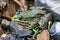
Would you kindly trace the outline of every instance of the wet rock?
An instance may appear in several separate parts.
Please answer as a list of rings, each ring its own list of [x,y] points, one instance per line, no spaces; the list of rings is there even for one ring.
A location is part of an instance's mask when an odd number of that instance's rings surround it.
[[[24,28],[24,27],[13,22],[11,22],[10,27],[14,29],[16,33],[16,35],[17,33],[19,37],[21,37],[24,36],[22,37],[27,36],[29,35],[33,32],[27,28]]]
[[[27,40],[34,40],[31,38],[27,38]]]
[[[2,34],[2,37],[1,35],[0,40],[16,40],[16,37],[14,36],[11,35],[13,34]]]
[[[1,27],[0,28],[0,36],[4,33]]]
[[[1,38],[5,38],[6,36],[6,34],[2,34],[1,37]]]
[[[11,34],[7,34],[5,38],[2,39],[6,40],[15,40],[15,39]]]
[[[49,40],[50,38],[48,30],[44,30],[39,34],[37,36],[37,40]]]
[[[6,2],[5,2],[2,0],[0,0],[0,12],[4,10],[5,9],[7,5]]]
[[[5,27],[2,25],[4,25],[9,28],[14,32],[15,32],[16,35],[20,37],[21,37],[24,36],[22,37],[30,35],[32,32],[32,31],[25,27],[23,27],[23,26],[18,24],[14,22],[11,22],[7,20],[3,19],[3,22],[2,20],[1,26]]]
[[[0,40],[3,40],[1,37]]]
[[[8,10],[5,10],[2,15],[2,17],[6,19],[11,20],[11,18],[10,14]]]
[[[2,17],[6,19],[11,20],[12,16],[14,16],[16,12],[16,10],[15,3],[11,0],[3,0],[7,3],[7,7],[6,10],[3,11]]]

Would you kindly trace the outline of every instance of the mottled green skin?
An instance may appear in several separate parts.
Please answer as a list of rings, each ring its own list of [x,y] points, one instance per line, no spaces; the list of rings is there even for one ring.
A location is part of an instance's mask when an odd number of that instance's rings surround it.
[[[49,20],[51,16],[51,14],[47,14],[45,9],[44,11],[43,9],[45,8],[40,8],[36,7],[38,8],[32,8],[34,9],[23,12],[17,12],[17,14],[16,15],[12,17],[12,21],[13,21],[26,24],[27,23],[29,27],[31,27],[35,25],[37,23],[38,23],[40,28],[44,28],[44,26]],[[37,14],[42,15],[44,16],[40,17],[36,18],[36,16]]]
[[[44,26],[48,23],[51,18],[51,13],[49,13],[41,17],[38,23],[40,28],[44,28]]]
[[[22,18],[20,17],[24,18],[29,17],[33,17],[37,15],[38,14],[46,14],[46,11],[44,10],[41,9],[43,8],[34,8],[34,9],[23,12],[17,12],[17,15],[14,16],[13,19],[16,18]]]
[[[33,29],[34,35],[33,33],[33,38],[34,40],[36,36],[39,32],[39,29],[36,28],[38,27],[34,28]]]

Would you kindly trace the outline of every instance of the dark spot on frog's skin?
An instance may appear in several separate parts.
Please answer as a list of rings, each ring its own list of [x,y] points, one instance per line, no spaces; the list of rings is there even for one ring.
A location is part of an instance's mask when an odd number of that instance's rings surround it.
[[[18,18],[20,19],[24,18],[22,17],[22,16]]]

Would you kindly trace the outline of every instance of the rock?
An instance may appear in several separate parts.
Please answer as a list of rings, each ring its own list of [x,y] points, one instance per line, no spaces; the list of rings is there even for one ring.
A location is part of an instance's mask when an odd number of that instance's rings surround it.
[[[0,36],[4,33],[1,27],[0,28]]]
[[[1,37],[0,40],[3,40]]]
[[[11,21],[11,22],[5,19],[3,19],[1,25],[1,27],[2,25],[5,30],[5,28],[9,28],[14,32],[16,32],[14,33],[20,37],[22,36],[25,37],[23,36],[28,36],[33,32],[31,30],[26,27],[23,27],[23,26]],[[5,26],[7,27],[4,27]]]
[[[50,30],[51,37],[52,36],[56,37],[54,36],[56,35],[60,35],[60,22],[58,21],[54,21],[54,22],[51,27]]]
[[[2,34],[1,37],[4,38],[6,37],[6,34]]]
[[[6,40],[15,40],[15,36],[14,38],[11,34],[5,34],[7,35],[3,38],[1,39]]]
[[[5,2],[2,0],[0,0],[0,12],[4,10],[5,9],[7,5],[6,2]]]
[[[11,16],[9,15],[11,15],[8,10],[5,10],[2,15],[2,17],[6,19],[11,20]]]
[[[0,40],[16,40],[15,36],[12,36],[12,34],[2,34],[2,37],[1,35]]]
[[[33,32],[26,27],[22,27],[24,26],[18,24],[14,22],[11,22],[10,27],[10,29],[11,27],[13,31],[14,30],[19,37],[22,37],[30,35],[30,34]]]
[[[31,38],[27,38],[27,40],[34,40]]]
[[[48,29],[49,31],[52,25],[52,21],[49,21],[48,24]]]
[[[50,38],[48,30],[44,30],[39,34],[37,36],[37,40],[49,40]]]
[[[3,0],[7,3],[7,7],[6,10],[3,11],[2,17],[6,19],[11,20],[11,17],[15,15],[14,14],[16,13],[15,3],[11,0]]]

